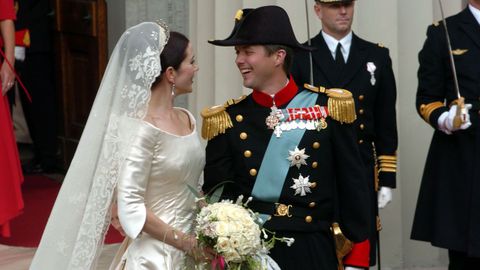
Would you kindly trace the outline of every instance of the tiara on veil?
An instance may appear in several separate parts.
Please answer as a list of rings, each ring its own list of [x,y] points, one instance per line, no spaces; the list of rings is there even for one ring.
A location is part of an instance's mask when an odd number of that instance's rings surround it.
[[[161,19],[157,19],[155,22],[163,29],[166,37],[165,40],[165,44],[167,44],[169,40],[170,36],[170,31],[169,27],[165,22],[165,21]]]

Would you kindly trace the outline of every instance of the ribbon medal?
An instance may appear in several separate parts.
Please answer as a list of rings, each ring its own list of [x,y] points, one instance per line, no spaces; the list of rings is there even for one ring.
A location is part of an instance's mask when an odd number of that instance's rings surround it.
[[[296,108],[278,109],[274,106],[272,107],[272,111],[266,120],[266,123],[269,128],[274,130],[276,137],[280,137],[283,131],[287,131],[295,129],[317,130],[318,131],[327,128],[327,124],[325,119],[328,115],[327,107],[323,106],[316,105],[312,107]]]

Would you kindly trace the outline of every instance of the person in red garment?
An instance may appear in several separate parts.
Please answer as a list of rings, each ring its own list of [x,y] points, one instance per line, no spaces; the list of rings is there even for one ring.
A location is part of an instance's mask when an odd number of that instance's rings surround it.
[[[0,0],[0,31],[4,46],[0,59],[0,78],[2,95],[0,97],[0,194],[0,236],[5,237],[10,237],[10,229],[9,222],[23,211],[23,201],[21,191],[21,184],[23,180],[18,152],[16,145],[10,111],[6,93],[13,88],[15,77],[13,69],[14,61],[15,32],[13,20],[15,19],[15,13],[13,4],[13,0]],[[11,65],[7,64],[6,58]]]

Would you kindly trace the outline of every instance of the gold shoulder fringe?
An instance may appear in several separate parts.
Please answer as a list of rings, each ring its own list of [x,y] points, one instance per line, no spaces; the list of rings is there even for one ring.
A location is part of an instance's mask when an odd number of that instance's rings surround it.
[[[202,130],[202,137],[207,140],[210,140],[220,134],[224,134],[227,129],[233,127],[233,125],[230,116],[225,110],[230,106],[236,104],[246,98],[246,96],[243,96],[237,99],[232,99],[228,100],[225,104],[206,108],[202,110],[201,115],[203,119]]]
[[[203,119],[202,132],[202,137],[207,140],[210,140],[216,136],[225,133],[225,130],[233,126],[232,122],[229,115],[226,111],[226,107],[223,105],[213,106],[215,107],[206,108],[202,110],[201,115]]]
[[[309,90],[314,92],[321,93],[325,93],[329,97],[328,102],[328,108],[329,114],[331,118],[338,121],[342,123],[353,123],[356,119],[355,104],[352,93],[348,90],[337,88],[327,89],[324,87],[316,87],[305,83],[304,87]]]

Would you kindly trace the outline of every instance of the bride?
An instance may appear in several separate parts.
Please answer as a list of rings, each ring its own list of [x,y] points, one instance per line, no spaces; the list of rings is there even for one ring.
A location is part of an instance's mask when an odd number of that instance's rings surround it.
[[[192,91],[193,76],[197,70],[191,45],[186,37],[176,32],[169,32],[165,25],[159,23],[145,22],[128,29],[119,40],[111,57],[77,150],[53,209],[30,269],[94,269],[101,250],[106,230],[109,225],[111,203],[117,198],[119,220],[127,237],[112,265],[112,269],[181,269],[184,265],[186,254],[196,258],[209,257],[209,252],[198,248],[194,234],[190,234],[195,216],[195,199],[188,186],[199,187],[199,178],[205,162],[204,151],[199,140],[193,115],[185,109],[174,107],[173,102],[175,97]]]

